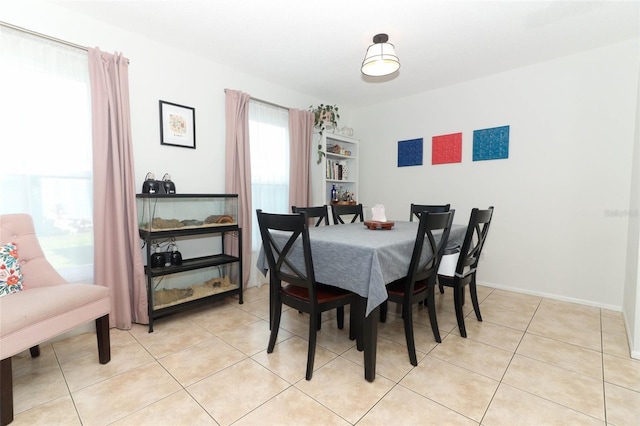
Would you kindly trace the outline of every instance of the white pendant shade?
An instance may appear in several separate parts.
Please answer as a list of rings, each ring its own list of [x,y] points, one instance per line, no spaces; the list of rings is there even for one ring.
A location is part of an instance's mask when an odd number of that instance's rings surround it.
[[[394,45],[390,43],[387,43],[389,37],[385,34],[379,34],[373,37],[374,44],[368,47],[364,60],[362,64],[361,72],[366,75],[376,77],[388,75],[396,71],[400,68],[399,58],[396,54]]]

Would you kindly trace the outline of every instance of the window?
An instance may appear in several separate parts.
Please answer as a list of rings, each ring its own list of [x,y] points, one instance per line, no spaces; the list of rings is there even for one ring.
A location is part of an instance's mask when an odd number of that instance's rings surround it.
[[[289,213],[289,149],[288,110],[257,101],[251,100],[249,104],[249,127],[251,159],[252,201],[252,210],[260,209],[272,213]],[[261,239],[256,215],[252,214],[252,251],[259,251],[261,244]]]
[[[2,131],[3,162],[0,175],[0,213],[28,213],[33,216],[39,240],[48,259],[63,276],[71,282],[93,280],[92,183],[92,150],[90,88],[87,52],[0,25],[0,67],[2,74],[0,81],[0,120]]]

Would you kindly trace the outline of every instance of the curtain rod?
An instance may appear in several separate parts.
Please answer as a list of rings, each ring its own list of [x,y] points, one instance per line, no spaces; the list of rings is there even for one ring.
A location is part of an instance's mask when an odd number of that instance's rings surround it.
[[[88,52],[88,47],[57,38],[40,33],[21,27],[2,21],[0,21],[0,26],[2,26],[19,31],[42,38],[48,40],[62,44],[81,50]],[[129,65],[130,61],[127,57],[127,62]]]
[[[0,25],[9,28],[42,38],[52,41],[60,43],[75,48],[86,51],[88,51],[88,47],[80,45],[60,39],[40,33],[21,27],[1,21],[0,20]]]

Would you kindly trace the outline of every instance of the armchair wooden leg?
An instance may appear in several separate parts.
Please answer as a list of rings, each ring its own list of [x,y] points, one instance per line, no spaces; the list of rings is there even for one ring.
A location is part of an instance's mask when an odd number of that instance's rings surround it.
[[[14,417],[13,408],[12,379],[12,361],[10,357],[0,361],[0,425],[3,426],[7,425],[12,422]]]
[[[95,320],[97,340],[99,356],[99,361],[101,364],[105,364],[109,362],[111,357],[110,346],[109,316],[108,314]]]
[[[30,353],[32,358],[35,358],[40,356],[40,350],[39,345],[37,345],[35,346],[30,348]]]

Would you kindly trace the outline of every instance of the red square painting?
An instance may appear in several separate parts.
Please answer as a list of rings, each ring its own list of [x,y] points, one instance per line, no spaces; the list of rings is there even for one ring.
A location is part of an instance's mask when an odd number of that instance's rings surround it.
[[[432,164],[461,163],[462,141],[462,133],[451,134],[432,137]]]

